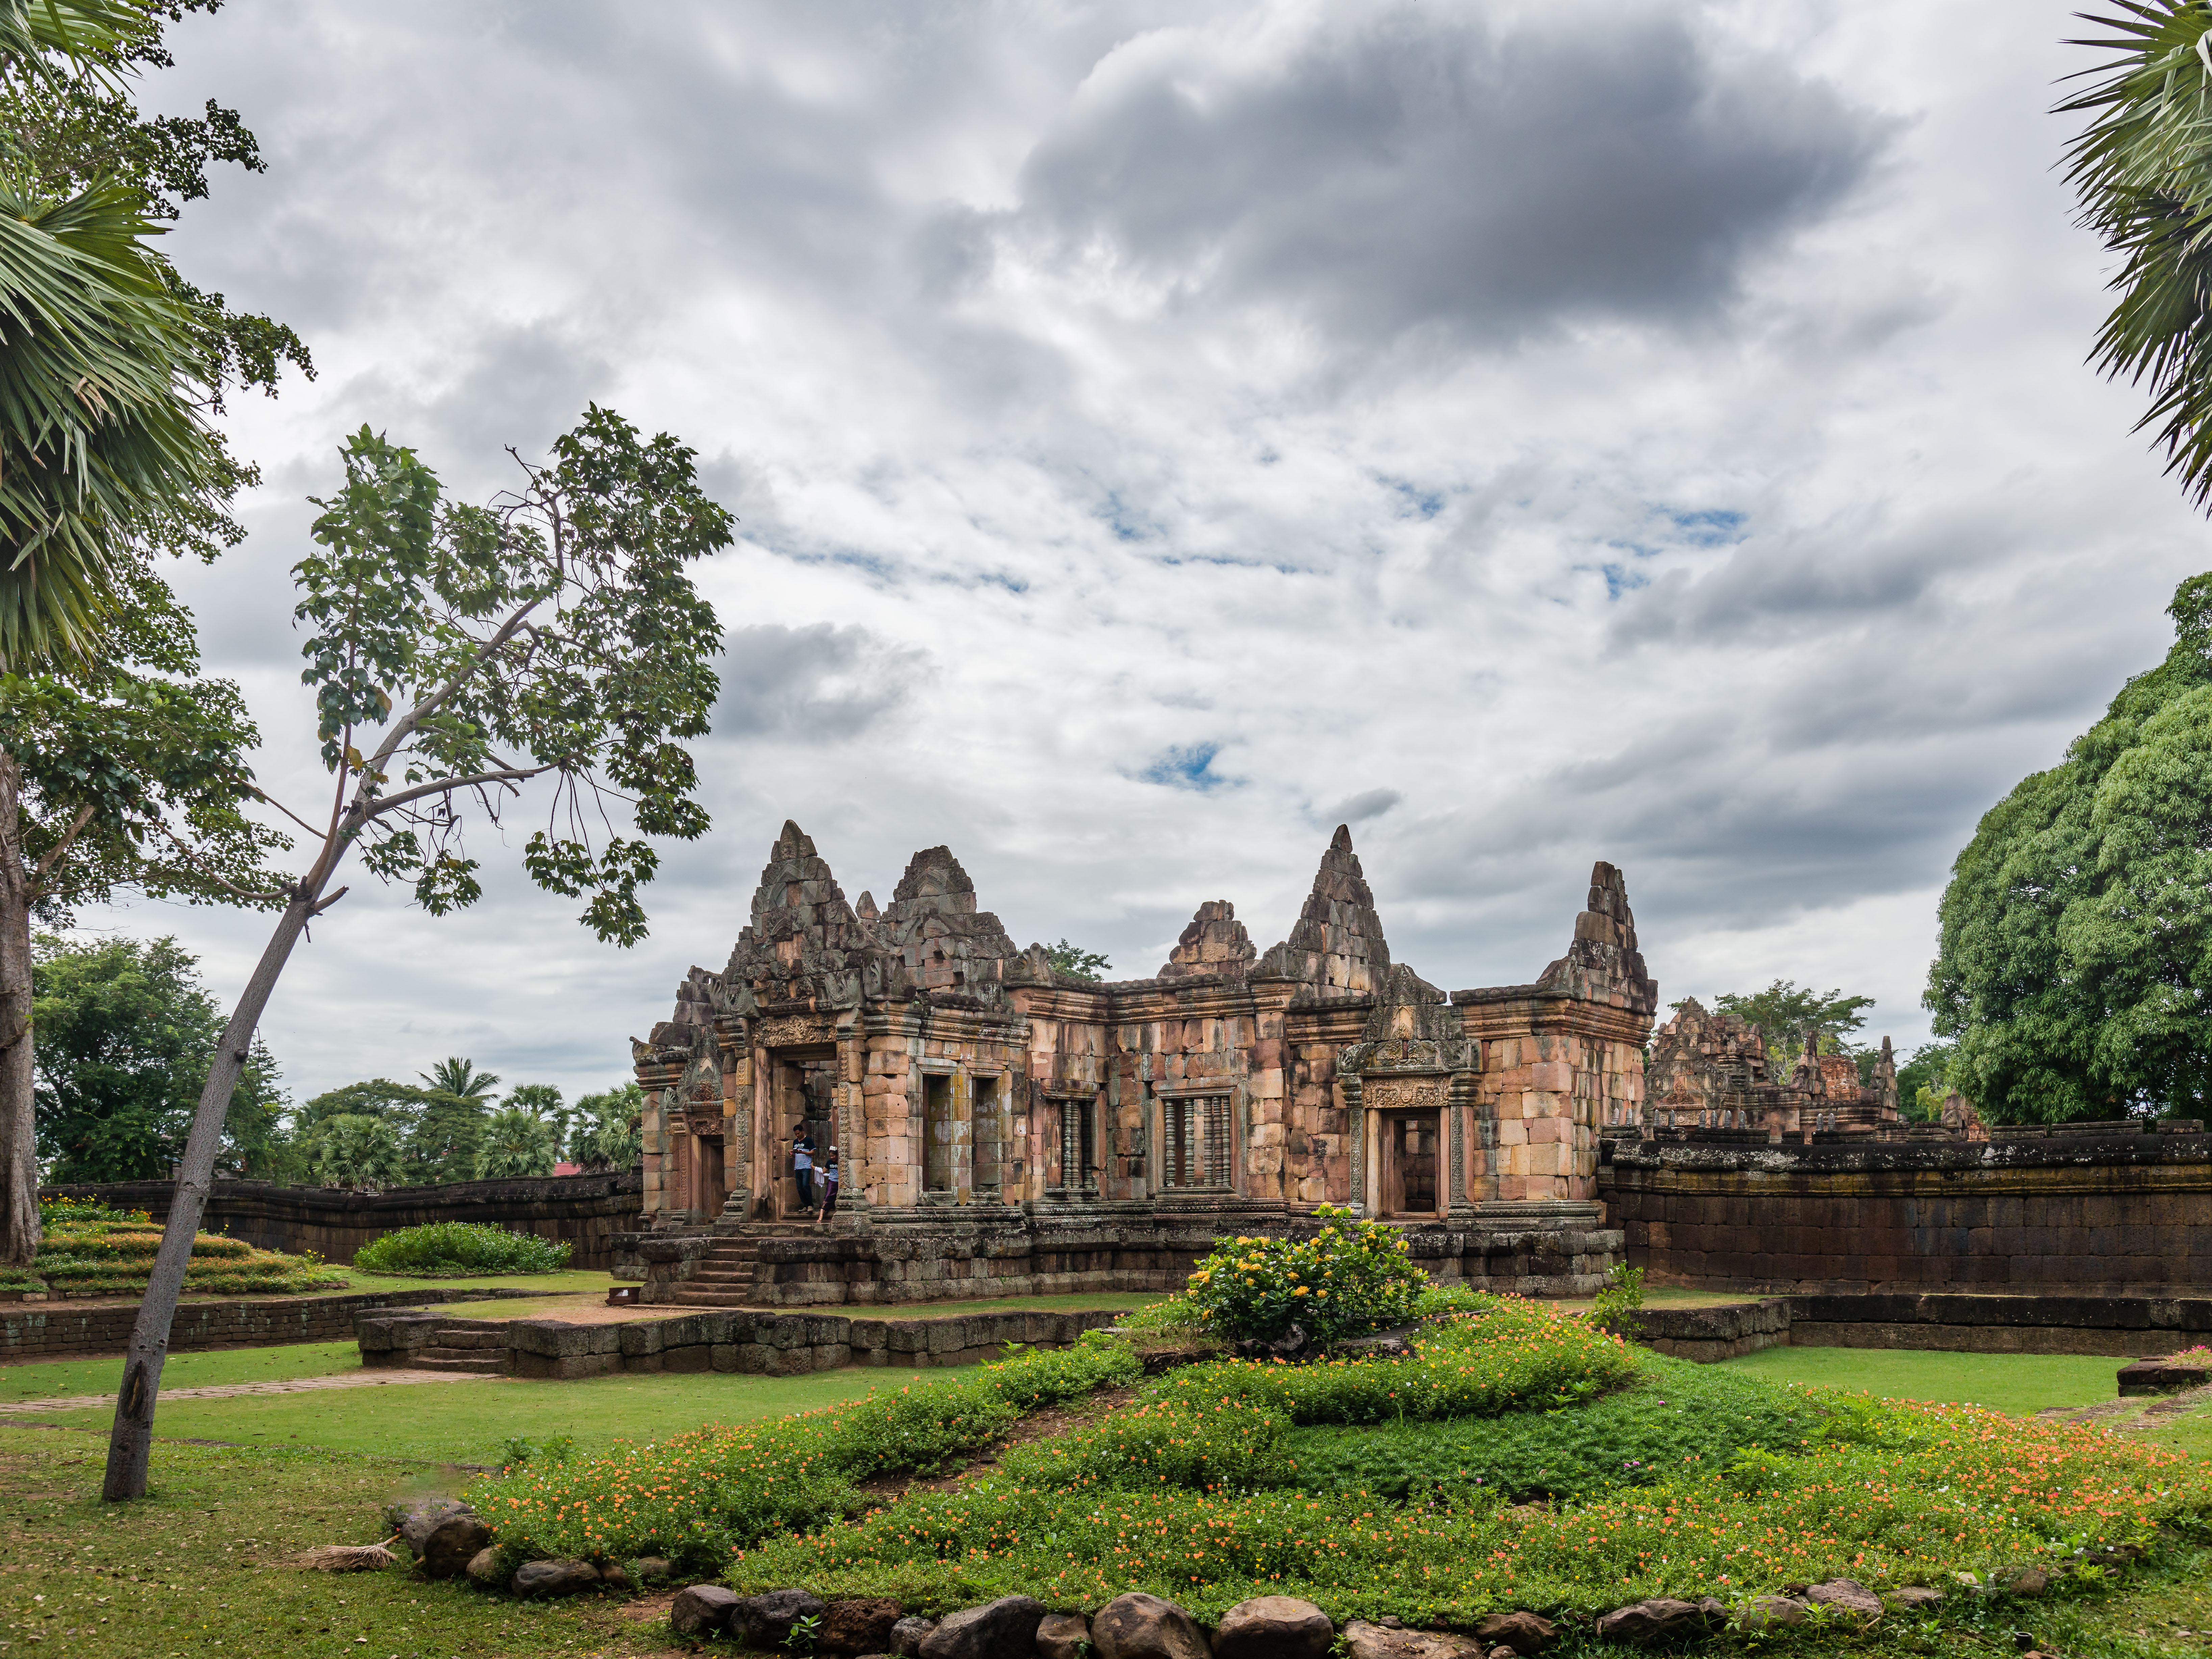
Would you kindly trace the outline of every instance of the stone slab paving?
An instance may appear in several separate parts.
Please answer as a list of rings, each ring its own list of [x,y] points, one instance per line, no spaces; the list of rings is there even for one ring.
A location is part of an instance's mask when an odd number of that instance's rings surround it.
[[[362,1374],[267,1381],[161,1390],[160,1399],[164,1401],[283,1395],[321,1390],[408,1384],[506,1381],[504,1377],[489,1374],[397,1369]],[[0,1402],[0,1413],[46,1413],[113,1406],[114,1395],[86,1395],[27,1401]]]

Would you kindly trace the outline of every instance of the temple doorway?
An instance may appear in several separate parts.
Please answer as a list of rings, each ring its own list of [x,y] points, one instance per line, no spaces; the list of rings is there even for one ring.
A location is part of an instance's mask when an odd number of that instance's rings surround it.
[[[764,1191],[773,1194],[772,1213],[778,1218],[800,1215],[805,1209],[793,1166],[793,1146],[803,1133],[814,1144],[813,1163],[817,1172],[836,1146],[834,1097],[836,1053],[834,1044],[775,1051],[772,1059],[768,1158],[769,1179]],[[814,1199],[819,1204],[818,1173],[814,1181]]]
[[[1439,1194],[1441,1112],[1433,1109],[1384,1113],[1380,1124],[1380,1209],[1382,1216],[1433,1217],[1440,1212]]]

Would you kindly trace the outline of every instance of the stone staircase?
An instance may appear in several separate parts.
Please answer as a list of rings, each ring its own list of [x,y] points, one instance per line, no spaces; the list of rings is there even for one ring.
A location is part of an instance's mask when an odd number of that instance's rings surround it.
[[[670,1305],[684,1307],[735,1307],[747,1304],[754,1287],[759,1243],[764,1239],[804,1237],[815,1231],[809,1223],[746,1223],[729,1227],[716,1227],[717,1240],[699,1257],[690,1277],[679,1283],[670,1299]]]
[[[469,1322],[442,1325],[434,1331],[433,1345],[415,1351],[409,1362],[410,1369],[480,1374],[506,1374],[512,1366],[506,1322],[489,1323]]]

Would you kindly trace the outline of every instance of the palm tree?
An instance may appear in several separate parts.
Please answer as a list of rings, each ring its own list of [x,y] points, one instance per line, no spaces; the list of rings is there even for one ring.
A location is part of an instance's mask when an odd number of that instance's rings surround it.
[[[87,659],[101,628],[131,593],[149,580],[140,547],[164,525],[206,520],[221,495],[224,459],[192,396],[212,374],[203,335],[149,239],[160,230],[145,217],[143,196],[125,184],[101,181],[62,200],[35,194],[18,134],[0,122],[0,673],[21,673]],[[22,778],[15,757],[0,750],[0,1262],[27,1263],[38,1247],[28,917],[33,897],[21,852]],[[93,77],[147,17],[151,0],[0,0],[0,95],[56,76],[55,54]]]
[[[417,1073],[426,1087],[466,1100],[490,1101],[493,1097],[491,1091],[502,1081],[498,1075],[477,1071],[471,1060],[455,1056],[441,1060],[428,1072]]]
[[[2057,106],[2061,112],[2089,112],[2093,118],[2067,149],[2067,176],[2081,200],[2081,223],[2096,231],[2123,262],[2109,284],[2120,296],[2096,337],[2091,360],[2108,374],[2148,383],[2153,402],[2137,428],[2152,425],[2185,490],[2201,508],[2212,495],[2212,9],[2203,0],[2116,0],[2122,15],[2084,17],[2112,34],[2070,43],[2112,50],[2120,55],[2081,74],[2095,77],[2086,89]]]

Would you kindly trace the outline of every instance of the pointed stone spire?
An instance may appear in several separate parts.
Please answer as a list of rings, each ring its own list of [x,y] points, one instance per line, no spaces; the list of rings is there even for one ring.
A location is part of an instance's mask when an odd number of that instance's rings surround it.
[[[1258,954],[1245,926],[1236,920],[1233,904],[1225,900],[1203,902],[1185,929],[1157,977],[1171,978],[1202,974],[1243,977]]]
[[[1267,973],[1304,981],[1320,998],[1371,993],[1378,988],[1390,965],[1388,945],[1346,825],[1339,825],[1323,856],[1309,896],[1287,940],[1270,951],[1263,966]]]
[[[855,903],[855,914],[861,921],[872,923],[879,919],[879,913],[870,891],[864,890]]]
[[[1567,955],[1548,965],[1538,982],[1540,988],[1587,1000],[1603,1001],[1646,1017],[1657,1011],[1657,987],[1645,971],[1621,872],[1607,862],[1597,861],[1592,868],[1587,908],[1578,915]]]
[[[987,997],[994,994],[1004,978],[1006,963],[1020,954],[994,914],[980,911],[974,884],[946,846],[917,851],[910,861],[879,924],[886,946],[898,955],[913,982],[926,989]]]
[[[841,982],[856,971],[871,945],[866,933],[813,842],[794,822],[787,820],[771,851],[751,902],[751,921],[741,933],[725,976],[730,983],[750,985],[762,998],[772,1000],[827,994],[833,979]]]

